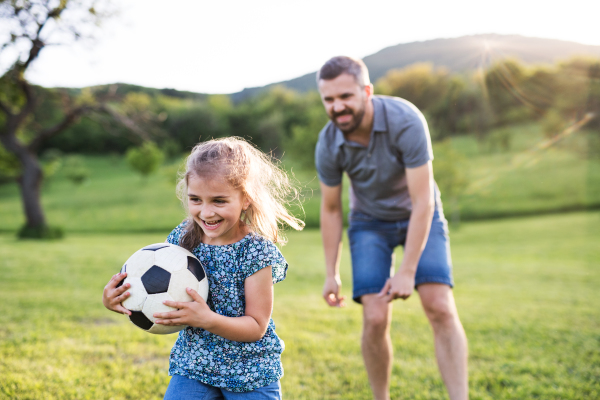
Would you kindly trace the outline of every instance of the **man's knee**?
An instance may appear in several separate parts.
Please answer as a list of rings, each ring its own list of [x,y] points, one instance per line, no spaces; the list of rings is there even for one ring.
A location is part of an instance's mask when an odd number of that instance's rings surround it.
[[[449,287],[442,285],[438,285],[432,286],[428,285],[419,287],[419,293],[421,297],[423,307],[427,316],[434,328],[437,326],[443,327],[449,324],[454,324],[458,317],[451,289]]]
[[[378,295],[367,295],[362,297],[363,311],[363,325],[365,333],[372,333],[374,334],[386,332],[390,324],[391,312],[390,314],[391,305],[383,299],[376,296]]]
[[[441,300],[437,300],[423,306],[428,317],[432,324],[440,325],[444,325],[453,322],[456,316],[449,304],[445,301]]]

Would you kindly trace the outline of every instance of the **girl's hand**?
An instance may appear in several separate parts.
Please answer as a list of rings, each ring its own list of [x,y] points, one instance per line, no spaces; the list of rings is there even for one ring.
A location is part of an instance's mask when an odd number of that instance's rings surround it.
[[[115,312],[127,315],[131,315],[131,311],[127,310],[121,303],[130,296],[130,292],[125,292],[130,288],[131,284],[127,283],[117,288],[118,283],[125,279],[128,273],[120,273],[115,275],[114,275],[105,287],[103,293],[103,304],[108,309]]]
[[[194,289],[188,288],[186,290],[193,300],[192,302],[178,302],[167,300],[162,303],[178,310],[164,313],[156,313],[152,315],[156,318],[155,323],[169,326],[178,325],[186,325],[201,328],[208,330],[212,324],[213,318],[215,314],[209,307],[201,296]]]

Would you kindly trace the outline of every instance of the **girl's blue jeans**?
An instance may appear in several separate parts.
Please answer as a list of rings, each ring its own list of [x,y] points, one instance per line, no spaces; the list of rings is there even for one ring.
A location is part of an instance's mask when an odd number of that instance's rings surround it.
[[[173,375],[170,382],[163,400],[215,400],[219,399],[230,400],[281,400],[282,396],[280,382],[278,381],[264,387],[258,388],[249,392],[233,392],[220,388],[207,385],[199,381],[178,375]]]

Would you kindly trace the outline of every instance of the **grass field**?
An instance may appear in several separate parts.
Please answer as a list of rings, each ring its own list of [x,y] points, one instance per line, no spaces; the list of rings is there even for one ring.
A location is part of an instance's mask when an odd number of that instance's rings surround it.
[[[600,399],[600,261],[600,212],[589,212],[462,224],[460,230],[451,233],[456,285],[455,296],[470,344],[470,383],[471,399]],[[168,355],[176,335],[158,336],[148,334],[132,326],[125,317],[107,311],[101,304],[101,289],[129,255],[146,244],[163,241],[168,231],[152,233],[106,234],[70,233],[65,240],[54,242],[17,241],[12,233],[0,234],[0,399],[161,399],[168,383]],[[359,350],[360,307],[351,303],[344,309],[328,309],[320,297],[323,274],[323,259],[318,230],[291,233],[289,245],[282,249],[290,265],[287,280],[277,285],[274,317],[280,337],[285,341],[283,390],[286,399],[368,399],[370,395]],[[392,332],[396,358],[393,368],[392,399],[447,399],[435,364],[431,333],[415,294],[405,302],[395,302]],[[350,294],[348,254],[343,252],[344,294]]]

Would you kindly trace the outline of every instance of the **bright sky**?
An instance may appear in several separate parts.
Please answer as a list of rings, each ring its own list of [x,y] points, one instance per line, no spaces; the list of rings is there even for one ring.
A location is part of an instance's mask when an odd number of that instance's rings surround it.
[[[76,46],[46,48],[28,76],[31,81],[49,87],[57,86],[74,87],[120,82],[159,88],[170,88],[207,93],[233,93],[248,87],[259,86],[293,78],[316,70],[329,58],[336,55],[348,55],[361,58],[389,46],[401,43],[484,33],[515,34],[575,41],[587,44],[600,45],[600,33],[597,20],[600,13],[600,0],[572,0],[561,2],[522,0],[485,1],[479,0],[430,1],[374,0],[365,1],[345,0],[306,0],[302,1],[254,0],[207,1],[203,0],[123,0],[114,2],[121,7],[120,15],[106,23],[96,44],[87,48]]]

